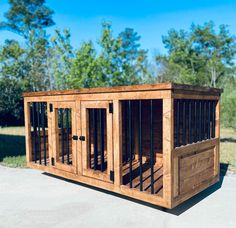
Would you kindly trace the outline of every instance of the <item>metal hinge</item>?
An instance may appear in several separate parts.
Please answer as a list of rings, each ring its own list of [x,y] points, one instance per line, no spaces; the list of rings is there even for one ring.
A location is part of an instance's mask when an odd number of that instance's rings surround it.
[[[53,112],[53,104],[49,104],[49,106],[50,112]]]
[[[113,103],[109,103],[109,113],[113,113]]]
[[[51,159],[51,165],[54,166],[55,165],[55,161],[53,157]]]
[[[114,171],[110,171],[110,180],[114,182]]]

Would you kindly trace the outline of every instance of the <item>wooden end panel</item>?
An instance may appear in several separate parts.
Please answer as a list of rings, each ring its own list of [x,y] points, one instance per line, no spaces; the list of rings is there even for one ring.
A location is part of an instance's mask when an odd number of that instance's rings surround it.
[[[174,194],[173,198],[172,207],[176,206],[200,192],[215,183],[219,180],[219,143],[219,139],[217,138],[181,147],[174,149],[173,157],[174,181]]]
[[[179,191],[180,195],[188,193],[190,193],[197,188],[198,188],[205,182],[206,182],[214,176],[214,148],[212,148],[204,151],[200,153],[192,155],[188,155],[184,157],[179,159],[179,184],[180,188]]]

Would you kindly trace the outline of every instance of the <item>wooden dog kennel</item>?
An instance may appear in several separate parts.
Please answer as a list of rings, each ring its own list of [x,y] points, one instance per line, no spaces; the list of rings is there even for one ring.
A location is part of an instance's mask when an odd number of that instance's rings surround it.
[[[168,208],[172,208],[215,183],[219,180],[219,167],[220,105],[219,101],[222,90],[218,89],[168,83],[160,84],[125,86],[117,87],[41,92],[24,93],[24,102],[27,164],[29,167],[39,169],[49,173],[80,182],[153,204]]]

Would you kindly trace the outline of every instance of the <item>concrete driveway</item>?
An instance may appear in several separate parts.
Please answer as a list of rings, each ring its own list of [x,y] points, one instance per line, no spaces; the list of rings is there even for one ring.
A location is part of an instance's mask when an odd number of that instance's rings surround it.
[[[29,228],[38,227],[93,227],[91,228],[106,227],[110,228],[117,227],[155,227],[159,228],[172,227],[185,227],[198,228],[205,227],[209,228],[236,227],[236,176],[225,176],[221,182],[210,188],[178,207],[172,210],[164,210],[158,207],[154,207],[140,203],[90,188],[54,177],[46,175],[37,170],[8,168],[0,166],[0,227],[31,227]]]

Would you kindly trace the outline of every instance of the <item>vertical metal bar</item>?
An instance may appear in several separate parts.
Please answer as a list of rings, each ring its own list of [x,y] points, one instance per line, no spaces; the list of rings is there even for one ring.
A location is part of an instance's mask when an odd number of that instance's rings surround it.
[[[180,101],[178,98],[177,103],[177,108],[176,119],[177,117],[176,126],[176,147],[179,147],[180,145]]]
[[[199,104],[199,141],[203,140],[202,139],[202,102],[200,99]]]
[[[216,101],[212,101],[212,138],[215,138],[215,119],[216,105]]]
[[[186,143],[186,102],[184,99],[183,104],[183,122],[182,126],[183,126],[182,144],[185,145]]]
[[[97,110],[95,109],[93,109],[93,131],[94,129],[93,134],[94,150],[94,170],[97,170],[98,166],[98,151],[97,136]]]
[[[140,191],[143,191],[143,178],[142,163],[142,102],[143,101],[139,100],[139,156],[140,164],[139,168],[140,182]]]
[[[203,103],[204,101],[203,105],[204,103],[204,107],[203,120],[203,131],[204,133],[203,138],[205,141],[206,137],[206,102],[204,99]]]
[[[150,157],[151,179],[151,194],[154,194],[154,160],[153,162],[154,158],[153,143],[153,100],[150,100]]]
[[[124,110],[124,137],[124,145],[123,152],[122,156],[123,162],[128,162],[128,156],[129,158],[128,151],[128,131],[129,133],[128,126],[128,101],[123,101],[122,105],[125,107],[121,110]]]
[[[36,110],[36,104],[34,101],[32,104],[32,116],[33,132],[33,146],[34,160],[36,164],[37,160],[37,156],[36,145],[36,143],[37,127],[35,121],[36,116],[35,118]]]
[[[131,101],[129,99],[128,104],[128,121],[129,137],[129,180],[130,188],[132,188],[132,179],[133,175],[132,171],[133,173],[132,166],[132,156],[133,158],[132,153],[132,116],[131,107],[132,109],[131,105]]]
[[[61,132],[61,145],[62,159],[62,163],[64,163],[64,129],[63,114],[63,109],[61,109],[63,108],[59,109],[60,113],[60,118]]]
[[[194,142],[197,142],[197,102],[195,99],[194,104]]]
[[[99,123],[100,127],[99,125],[100,129],[100,147],[101,163],[101,171],[104,171],[104,122],[103,113],[104,115],[103,109],[99,109]]]
[[[45,109],[44,105],[47,103],[42,102],[41,105],[41,121],[43,134],[43,138],[44,152],[44,163],[45,167],[47,163],[46,158],[47,160],[46,153],[46,139],[45,124]]]
[[[92,125],[91,127],[92,123],[91,125],[92,121],[92,109],[88,109],[89,127],[88,125],[89,129],[89,167],[92,168],[92,164],[91,159],[92,159],[91,152],[91,148],[92,142],[91,144],[92,132]]]
[[[189,102],[189,107],[188,107],[189,109],[188,112],[189,110],[188,115],[188,144],[191,144],[192,142],[192,102],[191,100],[187,101]]]
[[[42,103],[38,102],[36,103],[37,105],[37,120],[38,134],[38,148],[39,162],[41,165],[41,143],[40,128],[40,104]]]
[[[211,103],[212,102],[208,101],[208,126],[207,124],[208,128],[208,134],[207,138],[210,139],[211,133]]]
[[[65,109],[66,113],[66,145],[67,159],[67,164],[70,164],[70,160],[69,147],[69,109],[67,108]]]

